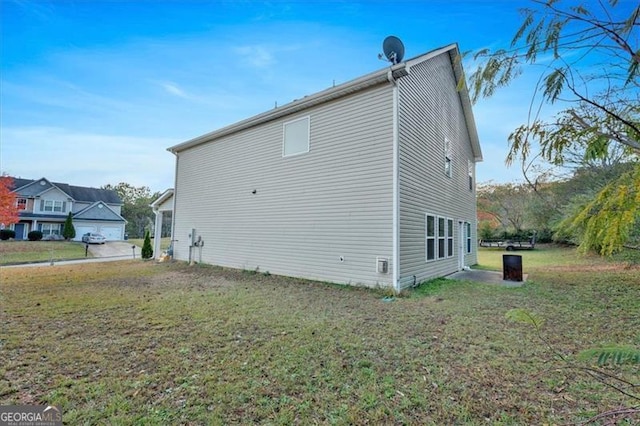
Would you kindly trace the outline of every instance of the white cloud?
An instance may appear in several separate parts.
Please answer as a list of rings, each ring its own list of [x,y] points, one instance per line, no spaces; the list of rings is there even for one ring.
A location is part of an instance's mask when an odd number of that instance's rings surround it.
[[[241,46],[234,49],[235,53],[239,55],[244,63],[256,68],[265,68],[275,64],[276,60],[272,52],[264,46],[260,45],[247,45],[245,46]]]
[[[174,166],[174,156],[164,149],[177,142],[175,140],[86,133],[82,133],[54,127],[20,127],[18,128],[4,128],[2,132],[2,172],[17,177],[36,179],[43,176],[51,180],[82,186],[98,187],[110,183],[126,182],[136,186],[148,186],[154,191],[160,191],[173,186]]]
[[[191,97],[185,93],[185,91],[180,88],[177,84],[170,82],[159,82],[160,86],[167,92],[170,94],[183,98],[188,99]]]

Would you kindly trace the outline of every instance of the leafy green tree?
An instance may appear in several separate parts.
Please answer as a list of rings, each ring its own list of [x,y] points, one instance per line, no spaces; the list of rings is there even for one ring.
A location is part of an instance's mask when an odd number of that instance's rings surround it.
[[[150,238],[150,234],[148,230],[145,233],[143,245],[141,252],[141,255],[143,259],[148,259],[152,258],[153,254],[153,251]]]
[[[64,224],[62,235],[67,241],[76,237],[76,231],[74,225],[73,226],[72,214],[73,213],[69,212]]]
[[[581,3],[558,0],[531,0],[532,7],[523,9],[523,21],[508,48],[492,51],[485,49],[475,53],[475,59],[482,61],[470,78],[470,88],[473,101],[493,95],[497,89],[508,85],[521,74],[524,67],[540,70],[539,83],[532,94],[531,110],[535,112],[544,104],[560,104],[565,107],[553,119],[543,120],[535,116],[515,130],[509,137],[510,149],[506,161],[508,165],[516,161],[526,162],[532,157],[538,156],[552,164],[562,165],[575,147],[581,147],[585,159],[601,159],[611,152],[612,147],[622,150],[623,160],[634,163],[635,172],[628,172],[604,186],[593,202],[585,204],[582,210],[569,219],[569,228],[580,234],[580,243],[583,250],[594,249],[607,256],[622,248],[632,233],[628,229],[638,223],[638,203],[629,202],[627,196],[633,201],[640,183],[640,78],[640,3],[611,0]],[[621,225],[600,227],[608,222]],[[583,224],[588,217],[591,225]]]
[[[153,201],[159,197],[159,193],[151,193],[150,187],[144,186],[136,187],[124,182],[115,185],[107,184],[101,188],[114,190],[123,201],[122,216],[127,220],[126,231],[130,238],[143,238],[145,230],[153,226],[155,221],[155,216],[150,205]]]

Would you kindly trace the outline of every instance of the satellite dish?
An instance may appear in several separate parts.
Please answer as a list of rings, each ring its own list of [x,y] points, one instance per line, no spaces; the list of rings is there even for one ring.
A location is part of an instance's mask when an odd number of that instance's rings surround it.
[[[389,36],[384,39],[383,44],[383,51],[388,61],[395,65],[396,64],[402,61],[405,51],[404,46],[401,40],[394,36]]]

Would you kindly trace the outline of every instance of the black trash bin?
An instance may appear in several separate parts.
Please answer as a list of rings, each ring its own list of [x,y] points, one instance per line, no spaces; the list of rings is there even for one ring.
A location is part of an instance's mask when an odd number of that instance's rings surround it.
[[[523,281],[522,256],[518,255],[505,254],[503,257],[503,280],[522,282]]]

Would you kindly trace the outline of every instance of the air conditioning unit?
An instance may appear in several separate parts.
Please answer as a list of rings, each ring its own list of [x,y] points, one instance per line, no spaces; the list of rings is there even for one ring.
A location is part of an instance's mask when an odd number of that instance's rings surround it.
[[[377,272],[381,274],[387,274],[389,271],[389,262],[388,258],[377,257],[376,263],[377,265]]]

